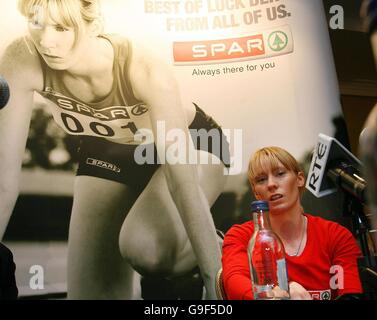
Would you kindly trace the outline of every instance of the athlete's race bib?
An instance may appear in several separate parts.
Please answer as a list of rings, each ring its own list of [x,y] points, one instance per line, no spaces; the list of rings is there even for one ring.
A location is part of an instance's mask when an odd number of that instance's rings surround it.
[[[148,107],[144,104],[140,103],[132,106],[111,106],[99,109],[96,109],[91,106],[56,92],[50,88],[46,88],[41,94],[47,99],[47,103],[57,124],[69,134],[74,135],[86,135],[107,138],[111,140],[118,141],[127,144],[140,144],[142,141],[135,141],[134,136],[139,129],[147,129],[151,130],[151,124],[148,111]]]

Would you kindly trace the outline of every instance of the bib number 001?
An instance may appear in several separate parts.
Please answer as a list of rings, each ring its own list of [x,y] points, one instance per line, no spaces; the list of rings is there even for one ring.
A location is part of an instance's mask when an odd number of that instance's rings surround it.
[[[78,119],[71,115],[65,113],[61,113],[61,118],[64,125],[67,130],[68,131],[73,134],[79,134],[84,133],[85,129]],[[97,122],[90,122],[89,125],[90,128],[93,133],[105,137],[111,137],[115,136],[115,132],[110,126]],[[134,122],[130,122],[120,128],[124,129],[128,129],[133,133],[131,134],[136,134],[137,130],[138,130]]]

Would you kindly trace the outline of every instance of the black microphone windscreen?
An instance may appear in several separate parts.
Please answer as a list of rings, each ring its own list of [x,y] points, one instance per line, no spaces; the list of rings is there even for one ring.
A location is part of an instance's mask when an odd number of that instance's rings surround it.
[[[9,100],[10,94],[10,92],[8,84],[6,80],[1,76],[0,77],[0,108],[1,110],[4,106],[5,107]]]

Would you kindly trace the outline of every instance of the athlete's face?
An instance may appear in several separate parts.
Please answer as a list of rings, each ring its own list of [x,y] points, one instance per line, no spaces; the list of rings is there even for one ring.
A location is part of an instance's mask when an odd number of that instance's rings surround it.
[[[84,48],[85,36],[77,43],[75,43],[76,34],[73,28],[67,28],[60,25],[49,19],[44,20],[40,19],[30,18],[28,25],[30,35],[38,51],[41,55],[48,66],[53,69],[60,70],[66,70],[72,67],[77,63],[79,63],[85,50]]]
[[[299,188],[303,187],[305,180],[302,172],[297,174],[291,170],[289,170],[280,163],[276,168],[272,168],[271,165],[267,164],[263,166],[264,169],[258,172],[253,182],[254,191],[258,199],[268,201],[270,210],[273,214],[286,212],[298,205],[300,201],[300,193]]]

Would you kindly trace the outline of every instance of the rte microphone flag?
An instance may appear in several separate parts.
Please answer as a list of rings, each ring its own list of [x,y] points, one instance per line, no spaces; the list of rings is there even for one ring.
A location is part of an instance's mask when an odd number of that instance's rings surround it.
[[[343,170],[345,166],[341,164],[346,163],[348,167],[358,168],[362,165],[360,161],[337,140],[334,138],[321,133],[318,138],[318,140],[312,159],[306,184],[306,188],[314,195],[319,198],[334,193],[337,189],[337,187],[330,177],[329,171]]]

